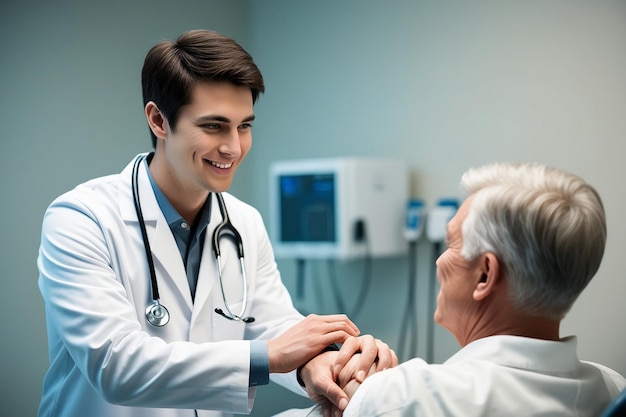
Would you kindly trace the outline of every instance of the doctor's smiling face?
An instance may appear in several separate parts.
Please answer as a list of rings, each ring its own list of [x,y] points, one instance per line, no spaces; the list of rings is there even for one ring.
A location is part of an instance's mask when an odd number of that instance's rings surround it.
[[[249,88],[238,86],[228,82],[210,81],[200,81],[193,86],[190,103],[181,107],[174,130],[162,115],[155,103],[149,102],[145,109],[149,124],[157,139],[155,156],[150,166],[151,171],[158,185],[172,203],[191,195],[197,196],[198,200],[203,202],[209,192],[225,192],[231,185],[234,173],[251,148],[252,140],[251,128],[254,118],[252,93]]]

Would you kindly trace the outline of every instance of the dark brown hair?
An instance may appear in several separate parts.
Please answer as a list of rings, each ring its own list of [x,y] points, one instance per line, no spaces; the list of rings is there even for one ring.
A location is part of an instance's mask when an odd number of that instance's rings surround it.
[[[142,90],[144,107],[149,101],[153,101],[167,120],[171,128],[174,130],[181,107],[190,103],[193,86],[198,82],[206,80],[223,81],[250,88],[254,104],[265,89],[262,75],[252,58],[239,44],[232,39],[218,33],[206,30],[194,30],[183,33],[176,41],[163,41],[152,47],[145,58],[142,73]],[[153,147],[156,147],[156,138],[151,131]]]

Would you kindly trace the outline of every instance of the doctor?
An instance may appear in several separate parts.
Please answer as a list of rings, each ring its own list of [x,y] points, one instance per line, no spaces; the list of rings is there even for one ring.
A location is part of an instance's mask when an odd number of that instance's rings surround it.
[[[39,417],[221,416],[251,412],[256,386],[268,383],[269,377],[292,390],[324,403],[325,415],[341,411],[347,403],[347,396],[336,384],[338,358],[359,352],[361,376],[373,363],[377,370],[397,365],[397,358],[386,344],[370,336],[360,336],[357,327],[344,315],[302,317],[295,309],[279,275],[262,218],[255,209],[227,193],[234,174],[251,147],[254,102],[264,90],[263,78],[249,54],[231,39],[209,31],[187,31],[174,42],[161,42],[148,51],[142,72],[144,108],[155,152],[136,156],[121,173],[88,181],[56,199],[45,212],[39,258],[39,286],[46,306],[50,367],[44,379]],[[332,344],[345,342],[340,354]]]

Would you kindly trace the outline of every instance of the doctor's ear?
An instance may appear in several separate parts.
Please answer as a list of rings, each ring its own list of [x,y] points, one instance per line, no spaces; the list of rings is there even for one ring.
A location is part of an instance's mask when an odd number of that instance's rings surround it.
[[[167,119],[165,119],[160,111],[154,102],[150,101],[146,105],[144,110],[149,127],[156,137],[164,140],[167,136],[168,127],[167,124]]]

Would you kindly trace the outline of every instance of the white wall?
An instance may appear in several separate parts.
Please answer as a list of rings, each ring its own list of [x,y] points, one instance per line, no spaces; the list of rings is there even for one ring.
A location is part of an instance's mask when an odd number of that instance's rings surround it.
[[[355,0],[180,1],[118,2],[96,3],[66,0],[57,2],[27,1],[0,5],[0,125],[3,129],[4,158],[0,168],[2,248],[0,255],[0,313],[2,317],[0,347],[0,415],[34,415],[47,362],[43,306],[37,287],[36,259],[41,218],[48,203],[59,194],[87,178],[120,170],[135,153],[149,148],[149,138],[141,112],[140,70],[144,53],[155,42],[195,27],[213,28],[237,39],[252,52],[265,75],[267,91],[257,106],[254,147],[235,185],[235,192],[268,215],[267,168],[272,160],[306,157],[382,155],[405,158],[413,168],[412,193],[432,203],[441,196],[459,196],[458,178],[467,167],[497,160],[536,160],[574,171],[595,184],[604,198],[609,220],[609,241],[603,267],[563,325],[563,334],[579,334],[581,358],[603,362],[626,375],[626,318],[622,301],[626,288],[620,256],[626,245],[622,164],[625,150],[626,110],[626,2],[530,1],[395,1]],[[373,262],[374,277],[364,311],[354,319],[364,332],[375,334],[395,347],[407,284],[407,259],[395,258]],[[336,308],[328,290],[325,263],[309,264],[306,298],[297,302],[306,310],[333,312]],[[424,293],[431,265],[431,248],[425,241],[420,244],[418,281],[420,354],[425,352],[426,313]],[[272,386],[261,388],[253,415],[263,416],[300,400]],[[344,295],[349,305],[361,284],[362,264],[338,265]],[[436,331],[436,361],[442,361],[458,348],[446,331]],[[295,267],[292,261],[280,261],[285,283],[295,289]]]

